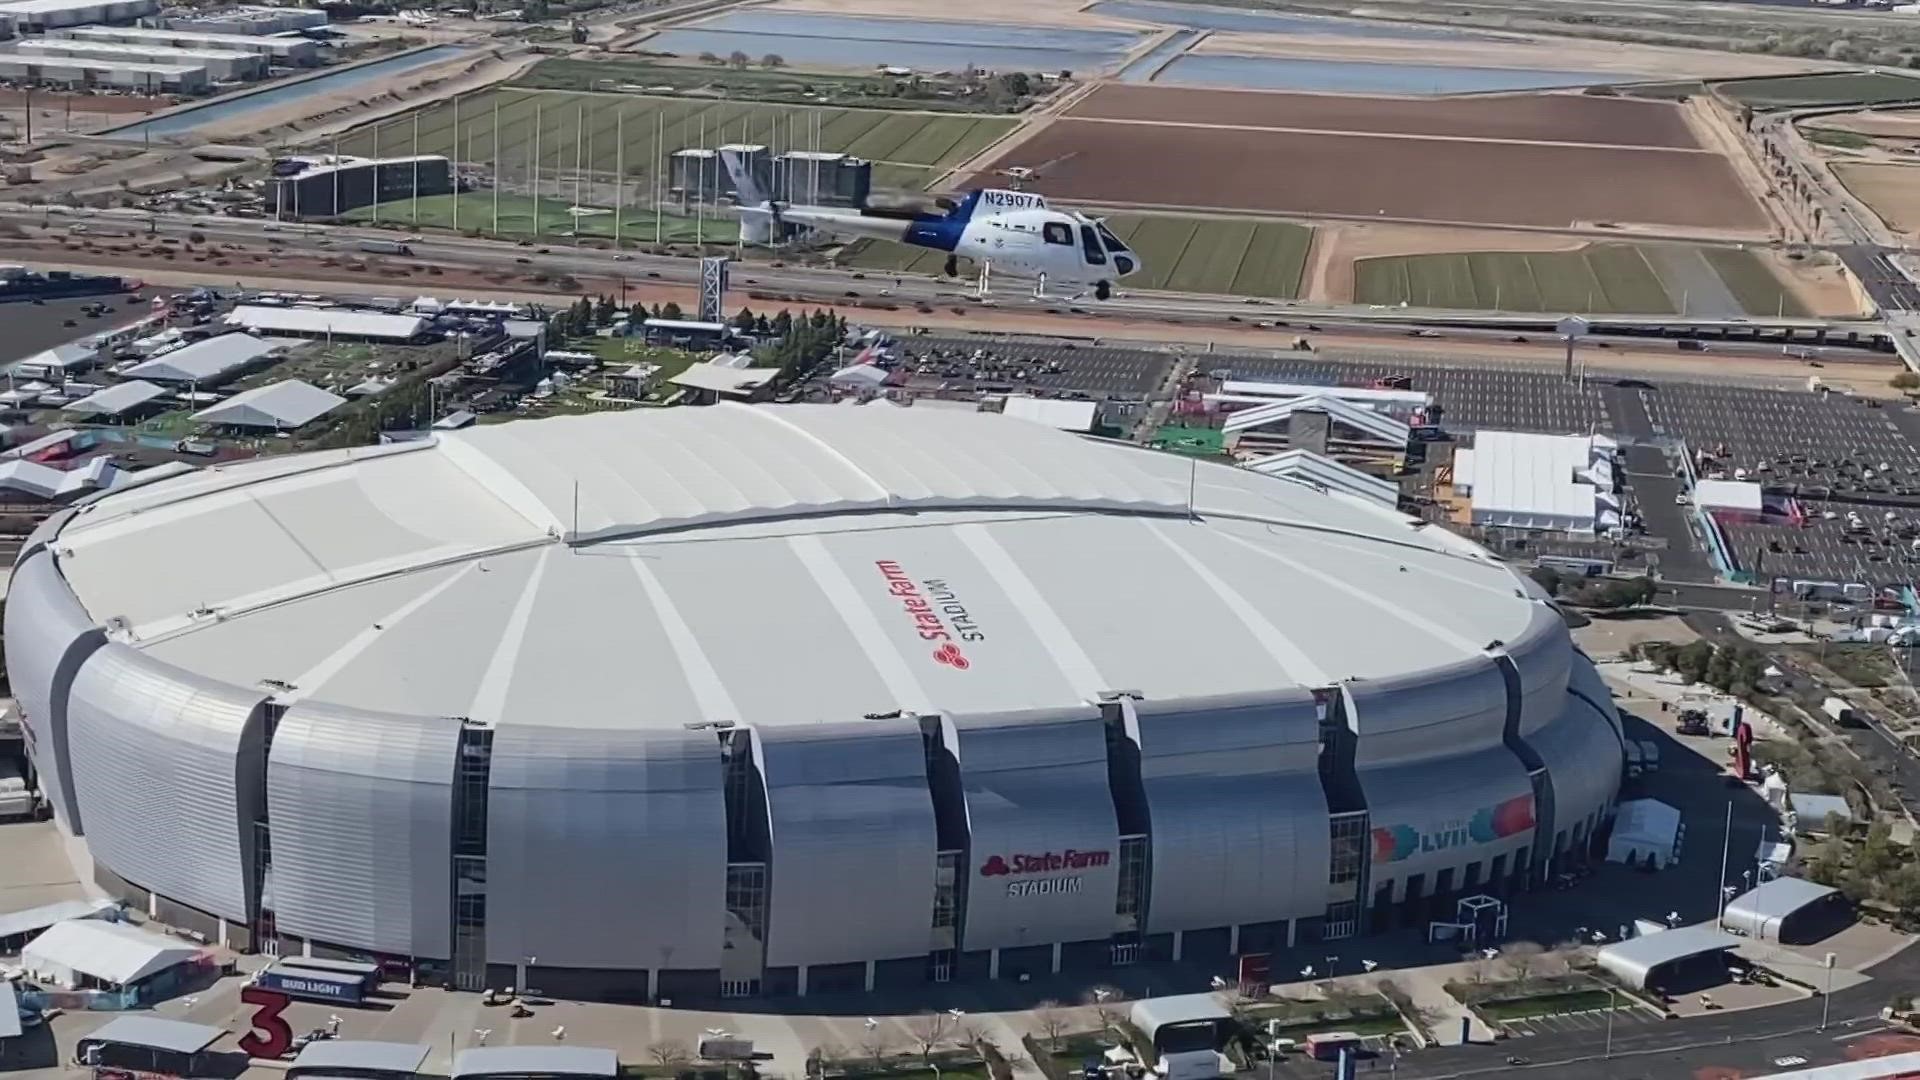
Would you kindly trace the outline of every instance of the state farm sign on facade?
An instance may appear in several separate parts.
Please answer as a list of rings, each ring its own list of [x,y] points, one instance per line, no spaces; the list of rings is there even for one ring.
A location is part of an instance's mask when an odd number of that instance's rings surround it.
[[[979,874],[984,878],[1011,876],[1023,879],[1007,882],[1006,896],[1056,895],[1078,893],[1083,881],[1075,871],[1105,867],[1110,864],[1111,853],[1105,850],[1089,851],[1067,849],[1059,852],[1019,853],[1008,856],[990,855],[980,867]],[[1056,875],[1049,877],[1033,877],[1044,874]]]

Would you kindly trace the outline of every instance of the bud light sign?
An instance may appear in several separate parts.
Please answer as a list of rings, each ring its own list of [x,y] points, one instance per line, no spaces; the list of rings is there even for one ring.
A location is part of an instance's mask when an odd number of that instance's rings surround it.
[[[1467,818],[1443,823],[1436,827],[1424,829],[1404,824],[1373,828],[1373,863],[1394,863],[1416,856],[1493,842],[1533,829],[1535,822],[1532,794],[1525,794],[1478,810]]]

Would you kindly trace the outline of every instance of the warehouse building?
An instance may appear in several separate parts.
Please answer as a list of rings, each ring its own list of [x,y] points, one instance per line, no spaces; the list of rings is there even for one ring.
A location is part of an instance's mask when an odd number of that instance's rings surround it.
[[[126,62],[165,66],[201,68],[210,82],[225,82],[263,78],[267,73],[267,59],[257,53],[201,49],[182,49],[165,46],[52,38],[40,38],[18,42],[14,52],[25,55],[82,59],[108,64]]]
[[[266,209],[278,219],[295,220],[335,217],[365,206],[412,197],[450,194],[454,189],[453,169],[448,158],[435,155],[374,159],[338,157],[283,159],[277,162],[265,193]]]
[[[326,12],[316,9],[285,7],[238,6],[191,13],[187,15],[165,18],[164,25],[168,29],[205,33],[215,33],[257,36],[290,33],[327,27],[329,22]]]
[[[1581,853],[1610,813],[1623,768],[1619,716],[1554,607],[1525,591],[1515,570],[1458,536],[1361,500],[1233,467],[1103,443],[1006,416],[949,410],[722,404],[478,425],[390,445],[272,456],[122,489],[49,519],[24,544],[4,604],[6,653],[30,754],[57,816],[84,839],[105,891],[236,948],[354,952],[463,989],[533,985],[555,996],[709,999],[919,986],[929,981],[1034,977],[1173,958],[1229,971],[1232,958],[1418,924],[1467,895],[1535,888]]]
[[[77,26],[51,32],[50,36],[75,40],[117,42],[191,49],[249,52],[267,56],[273,66],[313,66],[321,61],[321,46],[315,41],[298,37],[290,38],[133,27]]]
[[[20,33],[42,33],[59,29],[109,23],[129,23],[160,11],[158,0],[4,0],[0,5],[0,14],[10,18]]]
[[[0,52],[0,80],[76,89],[97,88],[135,91],[145,93],[195,94],[205,92],[211,85],[206,68],[198,65],[177,65],[69,57],[45,57],[17,51]]]

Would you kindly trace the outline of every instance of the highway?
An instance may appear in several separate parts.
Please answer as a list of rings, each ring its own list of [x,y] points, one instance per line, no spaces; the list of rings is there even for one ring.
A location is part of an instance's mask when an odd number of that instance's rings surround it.
[[[1507,341],[1518,333],[1551,337],[1555,316],[1474,313],[1442,309],[1389,308],[1154,292],[1122,292],[1109,300],[1032,297],[1027,282],[1004,284],[985,301],[976,297],[972,281],[754,261],[736,263],[731,272],[731,290],[801,303],[883,304],[1018,314],[1074,314],[1096,319],[1151,321],[1173,324],[1267,324],[1286,337],[1335,333],[1434,335],[1443,327],[1448,337]],[[52,240],[81,234],[99,239],[151,236],[184,240],[196,233],[211,243],[267,248],[308,258],[368,257],[494,272],[503,271],[697,287],[700,267],[695,259],[577,246],[562,238],[529,245],[435,233],[407,240],[411,256],[369,256],[358,249],[362,241],[394,242],[398,235],[391,229],[283,223],[260,219],[159,214],[135,210],[83,211],[0,202],[0,220]],[[1845,358],[1849,336],[1857,339],[1864,359],[1886,328],[1875,322],[1808,319],[1682,319],[1658,316],[1597,317],[1586,341],[1645,346],[1647,336],[1678,336],[1675,327],[1706,337],[1754,338],[1766,331],[1775,340],[1715,341],[1715,351],[1778,356],[1780,334],[1790,332],[1806,343],[1824,331],[1833,359]]]

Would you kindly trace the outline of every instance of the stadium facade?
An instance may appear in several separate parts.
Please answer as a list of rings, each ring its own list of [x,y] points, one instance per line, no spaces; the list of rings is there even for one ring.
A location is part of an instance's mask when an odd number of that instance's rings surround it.
[[[1101,967],[1151,957],[1216,962],[1422,920],[1457,894],[1531,887],[1589,841],[1612,810],[1623,760],[1617,713],[1555,611],[1481,548],[1368,502],[1235,468],[1081,439],[1014,418],[887,406],[725,406],[512,423],[438,434],[433,441],[288,456],[177,475],[121,489],[47,520],[19,555],[6,604],[5,642],[39,780],[62,822],[86,838],[102,884],[171,922],[239,947],[394,957],[461,988],[527,983],[552,993],[617,999],[779,995]]]

